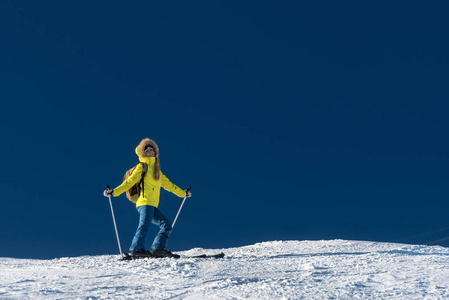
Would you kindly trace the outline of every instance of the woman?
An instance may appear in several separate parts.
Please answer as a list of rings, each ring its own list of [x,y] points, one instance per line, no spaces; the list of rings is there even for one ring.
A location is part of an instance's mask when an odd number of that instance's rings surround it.
[[[162,187],[166,190],[180,197],[190,197],[191,193],[183,190],[169,181],[169,180],[160,170],[159,157],[159,150],[157,144],[149,138],[144,138],[135,149],[141,163],[147,164],[148,170],[143,181],[143,187],[136,203],[136,207],[140,215],[138,227],[130,247],[130,255],[134,257],[145,257],[149,256],[164,257],[180,257],[165,249],[169,237],[172,230],[171,223],[158,208],[160,195],[160,188]],[[142,175],[143,165],[139,163],[134,170],[131,176],[120,185],[113,190],[108,189],[103,192],[106,197],[112,196],[117,197],[129,189],[141,180]],[[153,242],[151,248],[151,252],[145,250],[145,239],[151,223],[157,225],[160,229]]]

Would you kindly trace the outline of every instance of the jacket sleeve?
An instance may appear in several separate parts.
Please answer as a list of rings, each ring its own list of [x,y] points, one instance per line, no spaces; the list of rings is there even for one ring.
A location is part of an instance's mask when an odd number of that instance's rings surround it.
[[[117,197],[129,189],[134,185],[140,181],[142,173],[143,168],[141,163],[139,163],[136,167],[131,175],[132,176],[129,176],[127,180],[123,181],[123,183],[114,189],[113,194],[114,197]]]
[[[161,171],[161,178],[160,176],[162,186],[164,189],[176,195],[181,198],[186,196],[186,192],[174,184],[170,182],[170,181]]]

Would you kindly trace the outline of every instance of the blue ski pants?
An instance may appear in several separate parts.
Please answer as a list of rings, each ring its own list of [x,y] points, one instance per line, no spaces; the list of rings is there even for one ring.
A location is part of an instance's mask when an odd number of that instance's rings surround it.
[[[165,249],[169,237],[172,230],[172,226],[171,223],[159,209],[153,206],[145,205],[137,207],[140,216],[139,219],[139,224],[134,237],[132,243],[130,247],[130,251],[136,251],[145,250],[145,242],[146,236],[149,230],[151,223],[157,225],[160,229],[153,242],[151,249]]]

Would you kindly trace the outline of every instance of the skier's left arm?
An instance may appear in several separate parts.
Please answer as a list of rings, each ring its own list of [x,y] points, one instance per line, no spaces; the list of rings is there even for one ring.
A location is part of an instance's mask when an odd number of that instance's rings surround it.
[[[187,195],[185,190],[183,190],[174,184],[161,172],[161,183],[163,188],[168,191],[182,198],[187,196],[185,195]]]

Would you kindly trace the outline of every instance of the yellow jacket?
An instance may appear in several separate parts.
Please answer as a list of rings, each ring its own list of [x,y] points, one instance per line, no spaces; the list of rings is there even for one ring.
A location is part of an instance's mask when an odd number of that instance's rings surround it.
[[[161,172],[159,181],[155,181],[153,177],[154,171],[155,157],[140,157],[138,147],[136,149],[136,153],[139,157],[140,162],[146,163],[149,167],[144,179],[144,193],[141,193],[136,203],[136,207],[147,205],[158,207],[160,196],[160,188],[162,187],[166,190],[180,197],[186,197],[186,192],[177,186],[170,182],[170,180]],[[131,176],[120,185],[114,189],[113,194],[114,198],[119,196],[141,180],[142,168],[142,164],[138,164]]]

